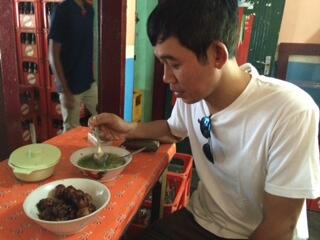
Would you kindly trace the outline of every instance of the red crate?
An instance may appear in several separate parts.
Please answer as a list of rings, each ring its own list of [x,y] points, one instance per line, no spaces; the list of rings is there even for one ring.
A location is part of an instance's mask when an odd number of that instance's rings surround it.
[[[129,226],[126,231],[124,235],[129,237],[129,239],[136,239],[141,233],[145,228],[149,226],[151,217],[151,208],[149,207],[144,207],[142,206],[137,212],[134,218]]]
[[[21,119],[21,135],[22,143],[23,145],[30,144],[32,143],[32,139],[31,132],[30,123],[33,123],[35,128],[36,128],[37,123],[36,122],[36,116],[32,116],[32,117],[25,119]]]
[[[33,87],[28,86],[24,86],[20,85],[19,88],[20,107],[20,110],[22,118],[24,119],[32,117],[34,114],[34,91]]]
[[[308,210],[311,206],[312,200],[310,199],[306,199],[306,206]]]
[[[185,179],[182,177],[177,175],[173,175],[170,173],[167,174],[167,192],[169,188],[175,188],[175,195],[174,200],[170,203],[165,203],[163,207],[164,209],[163,216],[167,216],[176,211],[182,208],[183,206],[181,203],[182,198],[184,193]],[[152,200],[148,199],[146,199],[143,204],[144,207],[151,208]]]
[[[172,203],[168,203],[164,204],[164,217],[169,215],[174,212],[182,208],[183,206],[182,202],[183,198],[183,188],[185,179],[183,177],[176,175],[171,175],[171,173],[167,173],[167,186],[172,187],[174,184],[176,189],[174,199]],[[143,231],[149,224],[149,222],[150,218],[143,219],[137,221],[137,215],[136,215],[133,221],[128,228],[125,235],[131,236],[129,237],[132,238],[138,237],[142,230]],[[138,212],[138,214],[141,209],[151,209],[152,202],[151,195],[149,195],[144,201],[142,205],[142,206]]]
[[[49,117],[52,118],[56,118],[61,119],[62,117],[61,111],[61,107],[59,98],[59,94],[58,93],[54,91],[48,90],[47,93],[47,102]]]
[[[49,45],[48,32],[46,29],[43,34],[43,40],[44,52],[44,56],[45,62],[44,60],[45,78],[45,83],[46,87],[52,91],[56,91],[56,87],[54,81],[54,76],[49,63]]]
[[[21,111],[21,115],[24,117],[32,116],[37,115],[47,115],[47,111],[45,89],[40,87],[36,87],[23,85],[20,85],[19,88],[20,95]]]
[[[189,176],[185,181],[184,191],[183,193],[181,202],[182,206],[186,207],[188,205],[191,193],[191,187],[192,175],[192,171],[191,171]]]
[[[42,142],[47,140],[48,138],[49,140],[48,131],[48,120],[46,115],[38,115],[36,119],[36,126],[37,142]]]
[[[49,63],[49,45],[48,32],[49,31],[45,30],[43,36],[44,52],[45,64],[45,84],[47,88],[53,91],[56,91],[56,87],[54,81],[55,78]]]
[[[23,145],[32,143],[30,127],[31,121],[34,125],[35,135],[35,141],[40,142],[47,140],[48,138],[47,115],[47,109],[46,105],[45,92],[44,88],[25,86],[19,85],[20,96],[21,106],[20,105],[21,113],[21,137]]]
[[[43,87],[34,87],[34,110],[37,115],[46,116],[47,116],[48,112],[47,103],[47,96],[46,89]]]
[[[20,106],[20,108],[22,117],[27,118],[36,115],[46,115],[47,113],[46,98],[45,93],[45,89],[40,87],[36,87],[23,85],[20,85],[19,87],[21,108]]]
[[[42,50],[43,44],[43,34],[41,33],[36,32],[32,30],[28,30],[20,31],[22,30],[17,30],[16,35],[17,48],[18,54],[18,58],[21,59],[29,59],[38,61],[43,58],[43,48]]]
[[[47,89],[52,91],[56,91],[55,77],[51,69],[50,65],[48,61],[45,61],[44,67],[45,71],[45,74],[44,83]]]
[[[21,113],[21,119],[22,131],[21,136],[23,144],[27,144],[31,143],[31,133],[27,122],[33,122],[36,134],[36,141],[43,141],[48,139],[47,135],[47,110],[45,92],[44,88],[21,85],[19,87],[20,97],[21,107],[20,105]]]
[[[63,123],[62,119],[55,119],[49,118],[48,121],[48,137],[51,138],[56,136],[62,134],[63,130]]]
[[[170,163],[169,168],[169,172],[174,175],[182,176],[184,178],[188,178],[190,174],[190,171],[192,174],[193,159],[192,155],[181,153],[176,153]],[[179,171],[178,172],[170,171],[170,165],[175,165],[179,167]]]
[[[316,198],[318,199],[309,200],[309,205],[308,210],[313,211],[320,212],[320,198]]]
[[[20,113],[21,111],[22,118],[28,118],[32,116],[33,116],[34,112],[32,110],[32,106],[28,103],[21,103],[20,108]]]
[[[43,0],[42,3],[42,11],[43,25],[45,29],[49,29],[51,24],[50,25],[51,20],[51,16],[56,5],[62,2],[62,0]]]
[[[147,226],[148,225],[144,225],[132,223],[133,224],[130,224],[126,231],[125,236],[129,236],[129,239],[136,239]]]
[[[146,207],[142,206],[137,212],[135,215],[133,221],[132,219],[132,224],[134,224],[138,226],[143,228],[144,227],[148,226],[150,224],[151,214],[151,209],[150,207]]]
[[[41,142],[42,142],[48,139],[48,120],[47,122],[48,116],[47,97],[47,93],[45,88],[43,87],[34,87],[34,107],[37,119],[37,127],[36,131],[37,135],[37,140]]]
[[[23,29],[27,29],[42,30],[43,27],[41,19],[42,18],[40,2],[39,0],[17,0],[13,3],[15,4],[15,9],[16,27],[21,30]]]
[[[173,158],[171,162],[171,166],[175,166],[173,165],[179,166],[181,171],[177,172],[174,172],[170,171],[170,164],[169,167],[169,174],[175,176],[181,176],[185,181],[185,185],[183,186],[184,192],[182,198],[182,204],[183,206],[187,206],[188,204],[191,192],[192,171],[193,163],[193,159],[192,155],[181,153],[176,153]]]
[[[49,47],[49,31],[48,29],[44,29],[43,34],[43,38],[44,54],[45,57],[48,61],[49,57],[48,57],[49,55],[48,49]]]
[[[46,60],[49,60],[49,40],[48,38],[49,32],[46,28],[43,32],[43,42],[44,52],[44,56]]]
[[[24,125],[22,121],[21,124],[22,126],[21,127],[22,133],[21,131],[22,136],[21,134],[22,144],[24,145],[31,144],[32,142],[30,129],[25,126],[22,125]]]
[[[43,61],[27,60],[21,59],[19,60],[20,76],[20,84],[25,85],[31,86],[44,87],[44,66]]]

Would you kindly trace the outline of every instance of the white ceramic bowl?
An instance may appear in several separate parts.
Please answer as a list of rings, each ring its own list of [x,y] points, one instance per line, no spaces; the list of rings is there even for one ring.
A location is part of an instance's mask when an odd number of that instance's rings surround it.
[[[87,168],[78,165],[79,160],[84,157],[92,154],[96,152],[98,148],[94,147],[89,147],[87,148],[80,149],[76,151],[71,155],[70,160],[73,165],[79,169],[86,175],[93,178],[98,179],[102,182],[105,182],[113,179],[117,177],[127,166],[132,160],[132,156],[129,156],[125,158],[126,163],[118,167],[100,170]],[[111,146],[103,146],[102,148],[105,153],[112,153],[117,155],[122,156],[129,154],[130,152],[123,148]]]
[[[80,231],[96,219],[97,215],[101,213],[104,208],[106,207],[110,200],[111,196],[110,192],[106,186],[99,182],[94,180],[82,178],[70,178],[68,179],[64,179],[51,182],[41,186],[34,190],[28,195],[23,204],[23,209],[26,215],[31,219],[42,227],[58,235],[69,235],[74,234]],[[96,207],[96,211],[95,211],[90,214],[83,217],[71,220],[63,221],[48,221],[39,219],[38,214],[39,213],[36,204],[42,199],[47,198],[49,193],[59,184],[65,185],[66,187],[71,185],[77,189],[79,189],[88,194],[92,197],[93,203]]]

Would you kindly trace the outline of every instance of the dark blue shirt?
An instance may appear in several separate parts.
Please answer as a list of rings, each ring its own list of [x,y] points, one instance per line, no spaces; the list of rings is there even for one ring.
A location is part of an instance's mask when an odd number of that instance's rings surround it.
[[[58,5],[54,11],[52,17],[49,38],[56,42],[61,43],[61,60],[68,87],[73,94],[79,94],[89,89],[93,81],[93,18],[94,14],[92,6],[88,4],[85,6],[86,12],[82,12],[81,8],[72,0],[66,0]],[[62,92],[62,86],[56,77],[57,92]]]

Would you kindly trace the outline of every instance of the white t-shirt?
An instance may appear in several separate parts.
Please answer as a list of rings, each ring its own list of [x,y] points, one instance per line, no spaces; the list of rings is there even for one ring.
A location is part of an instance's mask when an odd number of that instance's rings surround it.
[[[202,150],[202,146],[209,141],[201,133],[198,119],[211,115],[207,103],[203,100],[193,104],[185,104],[181,99],[177,100],[168,123],[173,134],[179,137],[189,137],[195,164],[200,180],[197,190],[193,194],[188,208],[193,214],[196,220],[201,226],[219,236],[227,238],[247,239],[262,221],[262,203],[264,191],[273,195],[291,198],[317,198],[320,194],[320,176],[318,136],[319,109],[311,97],[305,92],[296,86],[288,82],[259,75],[252,65],[246,64],[240,68],[251,73],[252,78],[243,93],[229,106],[211,117],[213,128],[211,135],[215,161],[214,165],[208,161]],[[305,203],[296,227],[294,239],[308,239],[308,234]]]

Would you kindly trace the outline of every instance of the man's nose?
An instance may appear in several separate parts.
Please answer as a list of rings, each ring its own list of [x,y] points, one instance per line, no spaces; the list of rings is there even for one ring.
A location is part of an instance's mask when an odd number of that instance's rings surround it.
[[[163,82],[169,84],[175,82],[175,77],[170,67],[165,64],[164,65],[163,81]]]

